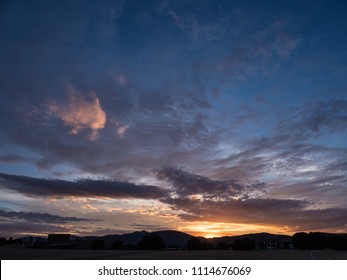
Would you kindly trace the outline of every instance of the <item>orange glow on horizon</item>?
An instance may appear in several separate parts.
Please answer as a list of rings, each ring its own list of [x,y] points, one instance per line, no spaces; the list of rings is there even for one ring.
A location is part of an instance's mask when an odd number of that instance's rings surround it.
[[[269,225],[245,224],[233,223],[211,222],[187,222],[178,228],[179,231],[182,231],[195,236],[201,236],[207,238],[238,235],[264,232],[276,234],[292,234],[296,232],[288,228],[280,228],[275,226]]]

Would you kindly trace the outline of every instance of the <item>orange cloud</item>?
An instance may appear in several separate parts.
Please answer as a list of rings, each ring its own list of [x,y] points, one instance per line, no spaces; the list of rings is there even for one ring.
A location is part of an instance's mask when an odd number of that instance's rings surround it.
[[[102,108],[99,100],[95,92],[90,92],[90,98],[87,98],[72,86],[70,84],[68,87],[68,104],[64,106],[59,105],[55,102],[50,103],[48,109],[49,113],[54,115],[62,119],[65,124],[70,127],[70,134],[75,135],[79,134],[82,131],[88,129],[92,131],[89,137],[92,141],[96,140],[99,136],[99,131],[105,127],[106,121],[106,113]]]
[[[116,207],[112,207],[108,209],[107,208],[107,212],[111,212],[110,213],[117,211],[122,211],[123,209],[124,208]]]
[[[93,205],[87,204],[85,205],[83,205],[82,208],[83,208],[95,211],[98,210],[97,208],[92,206]]]
[[[122,137],[123,137],[125,133],[129,126],[125,125],[126,126],[122,126],[117,129],[117,134]]]

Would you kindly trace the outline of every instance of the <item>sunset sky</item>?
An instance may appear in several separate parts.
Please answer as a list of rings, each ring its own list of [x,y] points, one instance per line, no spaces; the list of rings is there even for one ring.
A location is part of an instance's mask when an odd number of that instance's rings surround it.
[[[171,229],[207,237],[262,232],[291,234],[298,231],[347,232],[347,1],[307,1],[137,0],[90,1],[4,0],[0,5],[0,236],[46,235],[50,233],[70,233],[82,236],[131,232],[139,230],[153,231]]]

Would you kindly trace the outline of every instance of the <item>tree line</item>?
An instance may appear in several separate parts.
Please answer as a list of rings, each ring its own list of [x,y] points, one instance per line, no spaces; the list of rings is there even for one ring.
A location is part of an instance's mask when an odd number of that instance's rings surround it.
[[[329,249],[341,251],[347,251],[347,234],[331,234],[316,232],[305,233],[305,232],[294,233],[292,238],[293,248],[299,250],[320,250]],[[216,244],[211,243],[198,237],[191,237],[184,248],[172,248],[175,249],[198,250],[227,250],[231,249],[236,250],[244,250],[265,249],[262,243],[258,244],[253,240],[249,238],[238,239],[231,243],[223,242]],[[162,238],[156,234],[153,233],[145,235],[137,244],[125,244],[119,240],[114,240],[109,249],[118,250],[162,250],[167,247]],[[0,246],[23,246],[23,239],[17,239],[0,237]],[[91,249],[98,250],[106,249],[106,242],[102,238],[91,241]],[[37,248],[46,248],[45,244],[41,241],[37,241],[32,247]]]
[[[295,249],[302,250],[319,250],[330,249],[339,251],[343,251],[347,250],[347,235],[327,234],[316,232],[304,233],[306,232],[301,232],[293,234],[293,245]]]

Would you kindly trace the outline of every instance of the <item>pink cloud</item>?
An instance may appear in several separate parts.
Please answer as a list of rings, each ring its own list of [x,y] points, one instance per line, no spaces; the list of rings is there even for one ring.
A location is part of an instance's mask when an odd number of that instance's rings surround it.
[[[89,98],[85,96],[73,87],[74,86],[69,85],[67,91],[68,89],[68,102],[65,106],[55,103],[57,102],[51,102],[48,106],[48,112],[53,115],[59,117],[70,129],[69,134],[76,135],[85,130],[90,130],[91,132],[88,138],[93,141],[99,137],[99,131],[105,127],[107,118],[105,112],[102,108],[99,100],[95,92],[91,92]]]
[[[127,125],[123,126],[122,126],[117,129],[117,134],[122,137],[123,137],[125,133],[129,126]]]

